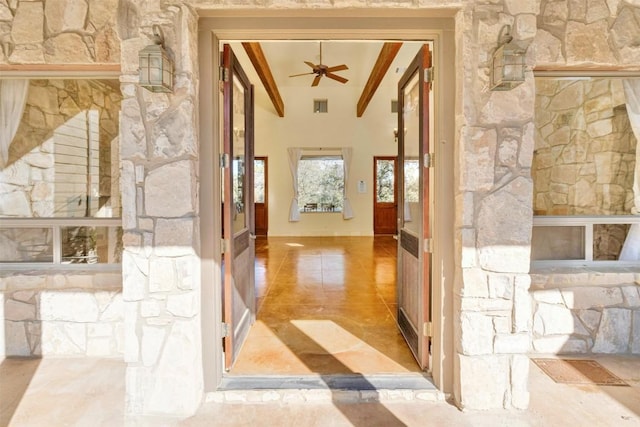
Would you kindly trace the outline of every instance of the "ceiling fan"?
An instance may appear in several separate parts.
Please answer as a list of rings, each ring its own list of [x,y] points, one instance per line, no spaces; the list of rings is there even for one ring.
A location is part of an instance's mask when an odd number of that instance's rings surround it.
[[[333,72],[346,70],[348,69],[347,65],[343,64],[335,66],[329,67],[322,63],[322,42],[320,42],[320,60],[318,64],[313,63],[308,61],[304,61],[304,63],[311,67],[313,71],[308,73],[296,74],[288,76],[290,77],[294,77],[306,75],[310,75],[315,74],[316,76],[312,82],[311,86],[317,86],[324,75],[329,78],[344,84],[349,80],[333,73]]]

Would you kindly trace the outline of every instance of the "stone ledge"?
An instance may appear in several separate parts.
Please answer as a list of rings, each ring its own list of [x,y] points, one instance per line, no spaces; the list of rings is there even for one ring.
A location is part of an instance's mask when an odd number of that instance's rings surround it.
[[[635,285],[640,287],[640,267],[621,267],[608,266],[604,267],[540,267],[532,268],[530,273],[531,281],[531,291],[546,289],[574,287],[584,286],[587,287],[591,286],[612,287]]]

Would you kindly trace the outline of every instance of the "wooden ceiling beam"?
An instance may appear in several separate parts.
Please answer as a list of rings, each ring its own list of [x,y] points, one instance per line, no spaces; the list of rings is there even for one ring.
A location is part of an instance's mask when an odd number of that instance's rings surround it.
[[[362,93],[357,105],[357,117],[362,117],[368,105],[388,70],[395,57],[402,46],[402,42],[385,42],[381,50]]]
[[[260,43],[256,42],[243,42],[242,44],[269,96],[279,117],[284,117],[284,104],[281,97],[276,83],[274,79],[267,61],[262,50]]]

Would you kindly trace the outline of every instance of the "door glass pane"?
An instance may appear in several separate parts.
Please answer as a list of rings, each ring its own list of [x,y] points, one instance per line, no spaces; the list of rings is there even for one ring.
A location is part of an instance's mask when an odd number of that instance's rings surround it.
[[[417,73],[403,90],[404,94],[403,116],[404,124],[404,169],[403,173],[404,181],[403,196],[404,204],[403,227],[408,230],[418,234],[421,217],[420,186],[419,147],[419,81]]]
[[[395,175],[394,167],[396,163],[392,160],[376,159],[376,203],[395,203],[394,185]]]
[[[233,229],[234,233],[246,228],[245,197],[245,116],[244,106],[245,92],[243,87],[239,80],[234,75],[233,100],[233,111],[232,160],[233,208]]]
[[[255,159],[254,162],[254,203],[265,203],[265,161],[262,159]]]

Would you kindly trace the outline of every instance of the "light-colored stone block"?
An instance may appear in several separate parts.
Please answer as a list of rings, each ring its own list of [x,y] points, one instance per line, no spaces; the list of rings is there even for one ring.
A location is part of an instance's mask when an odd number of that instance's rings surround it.
[[[16,301],[12,299],[8,299],[5,303],[4,310],[5,316],[3,317],[7,320],[13,321],[36,320],[36,308],[35,304],[29,304],[22,302]]]
[[[30,346],[28,341],[24,322],[17,322],[6,320],[4,322],[4,352],[6,356],[31,356],[31,351]]]
[[[184,160],[162,166],[150,172],[146,179],[144,188],[146,213],[148,216],[161,217],[179,217],[195,212],[195,178],[192,162]]]
[[[528,333],[521,333],[517,334],[496,334],[494,341],[494,353],[499,354],[518,354],[527,353],[531,346],[531,339]]]
[[[45,356],[57,356],[86,355],[87,347],[87,342],[86,325],[83,323],[77,323],[54,321],[43,321],[41,326],[42,328],[42,354]]]
[[[634,354],[640,354],[640,310],[635,310],[632,314],[632,326],[630,342],[630,352]]]
[[[476,410],[495,408],[503,408],[505,403],[505,397],[507,393],[511,388],[510,379],[510,369],[509,356],[498,356],[494,355],[482,356],[470,356],[458,355],[460,370],[460,404],[463,409]]]
[[[158,414],[190,415],[194,413],[201,403],[203,391],[203,380],[201,354],[200,330],[199,319],[186,320],[175,320],[168,335],[159,360],[154,369],[153,384],[156,384],[144,397],[146,411]]]
[[[464,355],[474,355],[491,354],[493,351],[494,332],[492,318],[482,313],[464,312],[461,315],[461,348]]]
[[[14,43],[19,44],[34,44],[41,43],[44,39],[43,35],[44,23],[44,17],[43,4],[40,2],[21,1],[19,4],[14,16],[11,28],[11,38]]]
[[[165,340],[166,332],[164,328],[144,326],[142,329],[141,354],[142,362],[145,366],[150,367],[156,364],[161,352],[161,350]]]
[[[622,286],[622,291],[625,303],[625,307],[636,308],[640,308],[640,287],[636,286]]]
[[[562,289],[561,293],[568,308],[575,309],[586,309],[602,307],[607,307],[619,305],[623,303],[623,297],[620,288],[614,287],[589,287]]]
[[[586,353],[589,349],[588,342],[590,340],[580,339],[574,339],[564,335],[560,335],[556,336],[548,336],[541,338],[533,338],[533,346],[534,352],[546,354],[582,353]]]
[[[159,256],[163,256],[172,257],[188,255],[194,253],[194,220],[190,218],[185,218],[181,219],[158,219],[156,222],[156,228],[154,252]]]
[[[173,290],[177,288],[175,269],[171,258],[155,258],[150,261],[149,287],[149,291],[154,293],[157,292],[165,292]]]
[[[184,292],[179,294],[169,295],[167,298],[167,310],[173,315],[181,317],[193,317],[198,313],[199,305],[199,299],[195,292]]]
[[[574,333],[575,329],[573,314],[569,309],[563,306],[542,303],[537,305],[534,317],[534,333],[541,336],[548,335],[562,334],[567,335]]]
[[[625,353],[629,352],[631,324],[631,311],[627,309],[617,308],[607,308],[603,310],[600,326],[597,332],[593,349],[593,353]]]
[[[510,377],[511,383],[511,403],[514,408],[519,409],[527,409],[529,404],[530,394],[528,390],[528,384],[530,364],[531,363],[528,356],[524,355],[513,355],[511,362],[511,373]]]
[[[91,293],[65,291],[59,292],[49,291],[45,291],[40,294],[40,319],[44,321],[90,322],[94,322],[98,320],[99,316],[99,311],[97,303],[95,299]]]

